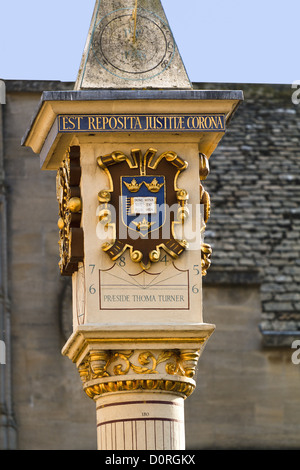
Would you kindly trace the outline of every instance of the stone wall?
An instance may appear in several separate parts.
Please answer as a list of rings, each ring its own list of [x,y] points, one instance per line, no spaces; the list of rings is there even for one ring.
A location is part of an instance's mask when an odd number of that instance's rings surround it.
[[[224,139],[210,160],[211,171],[203,186],[210,192],[212,207],[206,233],[206,242],[213,246],[212,265],[204,281],[204,321],[218,325],[199,362],[196,391],[186,401],[186,439],[188,449],[219,448],[299,448],[300,440],[298,433],[300,418],[299,386],[300,365],[292,363],[291,341],[299,335],[299,269],[299,116],[300,108],[292,104],[290,86],[196,84],[200,88],[244,89],[245,103],[239,108]],[[61,279],[58,268],[57,204],[55,196],[55,178],[53,172],[42,172],[39,167],[39,157],[19,145],[44,90],[73,88],[73,84],[52,82],[7,81],[7,104],[3,106],[3,153],[5,177],[5,199],[7,203],[7,238],[9,308],[11,327],[11,353],[12,389],[8,386],[0,411],[0,429],[3,422],[16,422],[18,449],[96,449],[95,405],[83,392],[76,366],[59,353],[70,331],[71,303],[69,280]],[[9,368],[0,364],[5,381],[9,383]],[[8,415],[2,406],[4,402],[10,406]]]
[[[294,350],[289,347],[267,347],[263,345],[261,334],[257,326],[261,320],[261,303],[259,286],[251,284],[223,284],[206,286],[204,297],[204,313],[205,321],[216,323],[216,330],[210,339],[200,360],[197,375],[197,388],[185,403],[187,444],[190,449],[260,450],[299,449],[300,443],[299,429],[300,415],[299,385],[300,381],[300,366],[291,361]]]
[[[4,169],[4,145],[3,112],[4,106],[0,104],[0,449],[13,449],[16,445],[16,429],[12,404],[11,357],[11,333],[10,335],[11,323],[10,319],[11,313],[8,292],[7,251],[7,204]],[[2,95],[2,103],[4,101]]]

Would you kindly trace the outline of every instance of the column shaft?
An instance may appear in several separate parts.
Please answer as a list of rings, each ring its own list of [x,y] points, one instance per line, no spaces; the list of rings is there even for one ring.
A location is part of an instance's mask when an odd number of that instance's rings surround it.
[[[143,392],[122,392],[111,394],[100,398],[96,401],[97,411],[97,437],[99,450],[179,450],[185,448],[184,413],[184,399],[173,394],[155,392],[151,393]]]

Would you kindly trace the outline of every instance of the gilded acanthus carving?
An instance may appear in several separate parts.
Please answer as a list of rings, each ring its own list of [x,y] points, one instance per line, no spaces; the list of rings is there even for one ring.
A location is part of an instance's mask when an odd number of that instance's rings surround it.
[[[113,382],[98,383],[96,388],[100,387],[103,393],[108,391],[110,383],[119,383],[118,387],[115,385],[111,386],[114,390],[122,388],[123,391],[129,387],[135,387],[137,383],[150,387],[150,383],[154,387],[173,387],[173,378],[176,378],[176,383],[182,378],[192,379],[194,377],[200,353],[198,350],[166,350],[155,352],[147,350],[143,351],[121,351],[96,350],[98,351],[91,351],[84,361],[78,368],[81,379],[86,389],[91,389],[90,383],[98,379],[113,378]],[[147,379],[145,384],[143,380],[135,379],[131,379],[134,374],[145,375],[154,375],[162,374],[170,376],[170,380],[155,379],[151,380]]]
[[[91,351],[87,360],[80,366],[79,371],[83,381],[106,377],[122,375],[126,375],[130,372],[138,374],[159,374],[158,365],[165,363],[163,372],[172,375],[186,376],[191,378],[194,376],[197,363],[199,356],[199,351],[194,351],[186,350],[182,351],[176,350],[168,350],[162,351],[157,354],[149,350],[137,352],[133,350],[129,351]]]
[[[152,391],[163,391],[179,393],[187,397],[191,395],[195,388],[195,384],[189,382],[158,379],[132,379],[128,380],[110,381],[105,383],[93,384],[84,387],[86,394],[92,399],[106,393],[125,391],[133,391],[137,390]]]
[[[207,273],[207,271],[211,264],[211,258],[212,250],[211,246],[205,243],[202,243],[201,250],[201,260],[202,276],[205,276]],[[207,191],[203,187],[202,183],[200,183],[200,204],[203,205],[203,214],[204,224],[206,224],[210,216],[210,197]],[[204,154],[200,153],[199,155],[200,163],[200,181],[205,180],[209,174],[210,169],[209,168],[209,163],[207,158]]]

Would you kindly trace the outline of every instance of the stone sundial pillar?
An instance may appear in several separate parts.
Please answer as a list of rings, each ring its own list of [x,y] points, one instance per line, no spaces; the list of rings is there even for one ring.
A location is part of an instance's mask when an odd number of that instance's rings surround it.
[[[185,448],[184,401],[196,388],[195,375],[199,358],[215,326],[204,322],[202,310],[202,278],[210,264],[211,249],[204,241],[204,231],[209,218],[210,200],[203,183],[209,172],[209,158],[226,131],[227,123],[242,99],[240,91],[209,91],[193,90],[180,57],[160,0],[103,0],[96,3],[74,91],[67,92],[44,92],[37,112],[23,140],[23,144],[32,148],[40,157],[42,169],[56,171],[58,210],[59,268],[62,276],[72,276],[73,294],[73,332],[62,351],[76,364],[85,392],[96,404],[98,445],[99,450],[176,450]]]

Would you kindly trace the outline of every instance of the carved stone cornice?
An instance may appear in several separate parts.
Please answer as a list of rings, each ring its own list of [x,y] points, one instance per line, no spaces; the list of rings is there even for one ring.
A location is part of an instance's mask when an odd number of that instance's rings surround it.
[[[89,351],[102,350],[106,351],[113,350],[152,350],[156,349],[163,350],[202,350],[215,329],[215,325],[206,323],[196,323],[198,324],[152,325],[144,325],[141,331],[141,327],[133,325],[103,325],[97,328],[93,325],[81,325],[76,328],[62,349],[62,354],[68,357],[79,366],[84,360]]]

